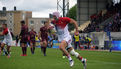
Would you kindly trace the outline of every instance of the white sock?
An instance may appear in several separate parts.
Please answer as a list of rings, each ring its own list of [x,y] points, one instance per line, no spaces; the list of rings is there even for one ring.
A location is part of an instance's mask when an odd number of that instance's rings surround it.
[[[68,56],[68,60],[71,61],[72,60],[71,56]]]
[[[82,58],[81,62],[82,60],[82,62],[85,61],[85,58]]]

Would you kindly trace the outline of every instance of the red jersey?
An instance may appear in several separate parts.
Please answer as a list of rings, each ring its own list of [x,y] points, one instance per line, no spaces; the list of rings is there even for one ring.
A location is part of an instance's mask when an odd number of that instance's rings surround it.
[[[42,41],[44,39],[46,39],[47,41],[48,37],[48,28],[44,26],[45,27],[42,27],[40,28],[41,34]]]
[[[36,32],[35,31],[31,31],[29,32],[30,40],[31,41],[35,41]]]

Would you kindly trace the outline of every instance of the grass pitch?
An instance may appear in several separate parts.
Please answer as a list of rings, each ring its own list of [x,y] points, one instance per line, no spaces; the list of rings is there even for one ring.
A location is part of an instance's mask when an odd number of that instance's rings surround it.
[[[83,69],[83,66],[81,62],[73,56],[74,57],[72,57],[75,62],[75,65],[71,68],[69,66],[68,60],[67,58],[63,59],[62,56],[62,54],[60,50],[58,49],[47,49],[47,55],[45,58],[43,55],[40,48],[36,48],[35,53],[33,56],[30,52],[30,48],[28,48],[28,56],[23,57],[19,55],[21,54],[21,48],[19,47],[12,47],[11,50],[12,48],[11,52],[12,50],[11,54],[11,58],[8,59],[6,56],[0,56],[0,69],[79,69]],[[106,51],[79,51],[78,49],[78,51],[83,57],[87,58],[87,69],[121,69],[121,52],[114,52],[110,53]]]

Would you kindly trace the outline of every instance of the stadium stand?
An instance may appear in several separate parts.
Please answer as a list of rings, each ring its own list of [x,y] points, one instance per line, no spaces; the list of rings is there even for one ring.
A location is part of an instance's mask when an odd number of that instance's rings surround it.
[[[114,5],[113,2],[111,6],[108,6],[108,3],[106,6],[106,10],[103,10],[99,12],[96,14],[94,14],[90,16],[91,22],[84,30],[83,32],[85,33],[94,32],[98,32],[103,31],[108,32],[106,31],[116,32],[120,32],[121,30],[121,2]]]

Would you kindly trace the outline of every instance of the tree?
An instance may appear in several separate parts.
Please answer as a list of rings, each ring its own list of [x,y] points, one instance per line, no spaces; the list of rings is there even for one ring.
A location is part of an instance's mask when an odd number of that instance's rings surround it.
[[[71,18],[75,20],[77,20],[77,14],[76,16],[77,10],[77,5],[75,5],[71,8],[70,9],[68,13],[67,12],[67,17]],[[69,24],[69,31],[74,30],[74,25],[73,24]]]

